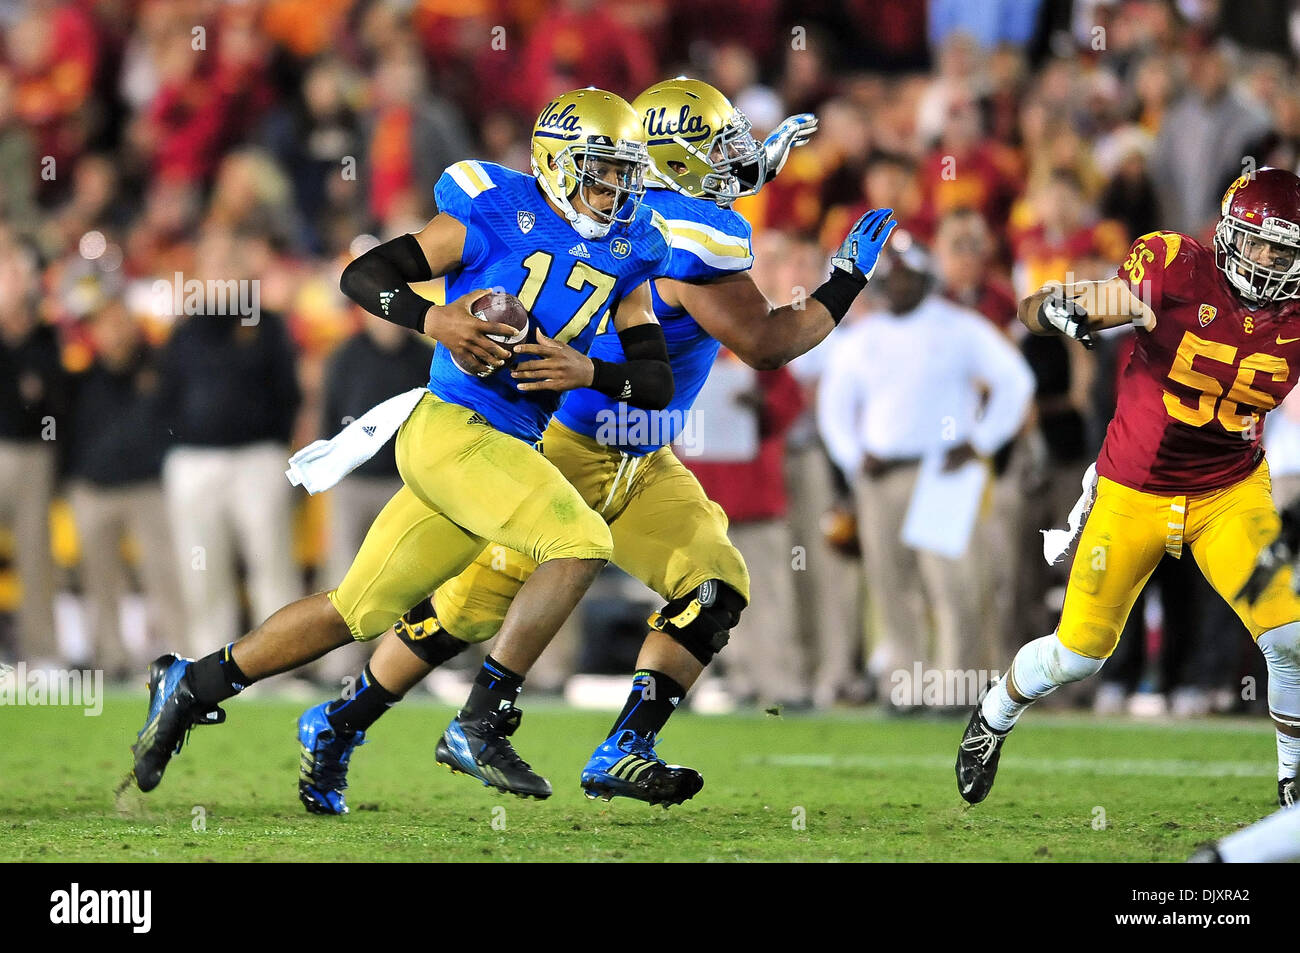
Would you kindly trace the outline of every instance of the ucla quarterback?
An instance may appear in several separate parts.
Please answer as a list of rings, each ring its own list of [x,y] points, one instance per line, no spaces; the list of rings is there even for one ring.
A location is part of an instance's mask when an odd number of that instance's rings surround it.
[[[540,564],[511,604],[496,642],[465,705],[448,727],[439,749],[455,752],[457,768],[516,795],[548,797],[551,787],[516,754],[509,740],[522,717],[514,704],[528,670],[612,553],[611,530],[563,474],[535,447],[563,391],[586,386],[639,407],[664,408],[672,398],[673,385],[664,335],[654,315],[649,279],[668,270],[669,235],[663,217],[642,202],[648,158],[643,125],[627,101],[599,89],[567,92],[546,106],[532,130],[533,176],[484,162],[462,161],[446,171],[434,188],[439,212],[420,232],[383,243],[349,264],[340,281],[344,292],[368,311],[437,339],[427,393],[417,393],[396,437],[396,457],[404,485],[377,517],[339,587],[298,601],[277,612],[243,638],[195,662],[166,654],[151,664],[148,720],[133,747],[135,782],[143,792],[155,788],[191,725],[224,721],[219,703],[259,680],[302,665],[350,641],[371,639],[389,630],[404,612],[468,567],[487,545],[503,546]],[[469,307],[491,287],[514,293],[530,313],[537,341],[517,347],[525,374],[500,370],[511,355],[488,335],[511,336],[516,329],[476,318]],[[607,326],[623,347],[618,359],[590,359],[585,352]],[[446,303],[432,305],[407,285],[445,275]]]
[[[667,446],[677,435],[723,343],[755,368],[775,368],[813,347],[833,330],[869,277],[894,224],[891,209],[870,212],[854,225],[834,261],[831,276],[805,303],[771,307],[748,274],[753,261],[748,222],[730,207],[738,197],[756,193],[781,167],[792,147],[807,141],[816,129],[816,117],[806,114],[789,118],[763,143],[755,142],[746,117],[713,87],[695,80],[670,80],[647,89],[633,104],[647,131],[652,177],[644,202],[664,217],[673,242],[668,269],[653,285],[654,311],[664,330],[675,383],[674,399],[661,413],[630,410],[618,395],[585,388],[568,393],[542,439],[544,452],[611,529],[615,563],[658,593],[666,604],[651,617],[627,703],[581,773],[581,786],[590,797],[625,796],[665,806],[691,799],[704,785],[699,771],[666,763],[655,753],[656,738],[683,697],[727,639],[750,599],[748,574],[741,555],[727,538],[727,518]],[[308,811],[343,814],[349,758],[375,720],[436,666],[503,629],[538,569],[534,556],[490,547],[466,570],[406,615],[379,647],[350,695],[310,709],[298,721],[302,755],[299,794]],[[626,342],[604,333],[592,344],[592,356],[618,363],[626,358]],[[448,763],[456,756],[439,745],[438,759]]]

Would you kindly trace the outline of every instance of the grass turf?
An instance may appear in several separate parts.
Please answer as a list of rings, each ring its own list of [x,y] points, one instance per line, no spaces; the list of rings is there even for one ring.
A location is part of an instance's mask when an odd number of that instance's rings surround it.
[[[386,714],[353,757],[348,817],[324,818],[306,815],[296,797],[298,753],[294,725],[302,704],[260,699],[231,700],[227,725],[197,729],[156,792],[113,794],[129,767],[128,747],[146,711],[144,695],[110,694],[99,718],[75,708],[12,707],[0,709],[0,861],[376,861],[589,860],[662,861],[797,860],[1183,860],[1196,846],[1270,813],[1275,785],[1273,731],[1262,717],[1162,724],[1031,713],[1006,745],[996,789],[984,804],[968,809],[957,795],[952,764],[964,721],[895,720],[857,711],[829,715],[704,717],[682,712],[669,726],[660,754],[703,771],[707,785],[693,801],[668,811],[628,800],[586,801],[577,785],[578,773],[611,716],[533,704],[516,739],[521,754],[552,781],[557,793],[546,803],[503,796],[433,763],[432,748],[452,709],[415,699]]]

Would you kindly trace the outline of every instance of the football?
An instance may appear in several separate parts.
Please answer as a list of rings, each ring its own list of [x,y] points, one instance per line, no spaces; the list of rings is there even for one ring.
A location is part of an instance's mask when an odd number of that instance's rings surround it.
[[[512,294],[501,292],[488,292],[472,303],[471,312],[484,321],[505,324],[517,329],[517,333],[509,339],[499,335],[490,335],[491,339],[509,347],[521,343],[527,336],[530,324],[530,315],[519,299]]]
[[[477,317],[484,321],[503,324],[516,328],[516,333],[508,338],[501,335],[489,335],[490,338],[510,350],[530,337],[531,320],[528,311],[516,296],[504,292],[487,292],[471,303],[470,311]],[[453,356],[453,364],[464,373],[473,374],[459,364]],[[488,377],[495,371],[489,370],[475,376]]]

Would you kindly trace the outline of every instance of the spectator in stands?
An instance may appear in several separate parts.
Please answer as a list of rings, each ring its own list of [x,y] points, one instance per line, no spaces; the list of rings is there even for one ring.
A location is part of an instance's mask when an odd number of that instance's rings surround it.
[[[1218,216],[1220,200],[1228,183],[1249,169],[1242,164],[1246,146],[1262,137],[1268,128],[1268,118],[1231,88],[1232,68],[1226,52],[1214,47],[1195,54],[1190,65],[1188,86],[1182,97],[1170,108],[1160,128],[1152,161],[1152,170],[1160,202],[1160,217],[1163,228],[1204,238]]]
[[[37,179],[37,144],[31,131],[16,113],[15,102],[16,93],[14,77],[10,70],[0,64],[0,222],[7,222],[26,231],[34,229],[38,224],[35,213],[35,195]]]
[[[429,92],[417,48],[407,44],[379,62],[372,83],[373,108],[363,124],[363,138],[369,170],[366,180],[369,215],[376,221],[384,221],[393,214],[395,204],[407,193],[428,194],[446,167],[470,155],[469,139],[460,116],[451,104]]]
[[[141,327],[119,300],[108,300],[87,319],[97,355],[90,367],[73,378],[69,472],[71,481],[70,497],[81,547],[81,572],[94,665],[115,682],[138,674],[160,649],[185,629],[174,546],[160,481],[163,455],[168,441],[157,402],[159,382],[154,354],[144,340]],[[149,641],[141,655],[127,650],[119,620],[121,601],[129,588],[122,546],[127,536],[134,543],[135,563],[149,618]]]
[[[57,468],[56,443],[66,425],[67,380],[61,365],[59,344],[53,328],[41,322],[36,311],[37,263],[34,253],[8,229],[0,227],[0,517],[14,530],[14,559],[23,591],[17,619],[17,653],[32,666],[56,666],[61,657],[55,630],[53,610],[53,571],[48,518]]]

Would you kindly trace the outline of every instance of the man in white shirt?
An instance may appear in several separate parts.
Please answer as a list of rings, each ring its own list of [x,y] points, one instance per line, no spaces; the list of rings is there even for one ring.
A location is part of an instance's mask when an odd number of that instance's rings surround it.
[[[821,383],[818,402],[818,427],[833,459],[855,486],[868,589],[875,617],[876,647],[871,666],[885,698],[891,698],[892,673],[911,670],[915,662],[944,671],[963,670],[986,654],[979,644],[980,577],[977,553],[955,559],[904,545],[900,535],[923,457],[941,452],[945,470],[954,470],[973,459],[985,459],[1015,435],[1026,418],[1035,386],[1031,369],[1013,345],[981,316],[934,294],[929,256],[921,246],[900,233],[880,265],[890,269],[879,281],[887,308],[842,333]],[[919,696],[902,704],[919,704]]]

